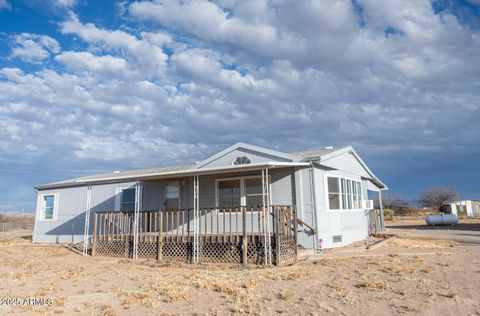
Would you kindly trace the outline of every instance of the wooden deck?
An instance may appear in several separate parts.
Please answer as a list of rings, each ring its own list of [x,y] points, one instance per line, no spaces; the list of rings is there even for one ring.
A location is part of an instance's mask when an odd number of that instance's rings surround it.
[[[94,229],[92,251],[92,255],[100,255],[133,258],[154,258],[160,260],[174,260],[186,262],[192,262],[195,246],[197,244],[199,262],[240,263],[262,264],[271,263],[279,266],[295,262],[297,257],[297,220],[295,207],[275,205],[268,208],[261,206],[249,208],[241,207],[227,209],[211,208],[199,209],[195,220],[194,209],[138,211],[138,222],[135,221],[135,212],[111,211],[95,211],[94,216]],[[138,235],[134,228],[138,225]]]

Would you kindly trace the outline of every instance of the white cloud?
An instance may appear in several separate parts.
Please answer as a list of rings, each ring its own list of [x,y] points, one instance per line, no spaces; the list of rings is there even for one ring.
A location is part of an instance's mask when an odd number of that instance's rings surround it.
[[[74,6],[78,3],[78,0],[52,0],[54,5],[65,8],[70,8]]]
[[[61,32],[65,34],[74,34],[91,45],[105,51],[115,53],[135,63],[137,70],[145,75],[152,76],[161,76],[165,69],[168,57],[163,51],[162,46],[171,42],[169,35],[164,33],[152,33],[142,32],[142,39],[121,30],[109,30],[98,28],[93,23],[82,24],[74,14],[69,20],[61,24]]]
[[[93,72],[97,73],[119,73],[125,71],[127,68],[127,63],[124,59],[108,55],[104,56],[96,56],[90,53],[86,52],[65,52],[61,54],[56,56],[55,59],[65,65],[69,68],[73,70],[84,70]]]
[[[11,53],[11,57],[21,59],[28,62],[39,62],[47,58],[52,54],[57,54],[60,50],[60,46],[58,42],[54,39],[48,36],[26,33],[22,33],[13,37],[13,41]]]
[[[12,8],[10,3],[6,0],[0,0],[0,10],[10,10]]]
[[[435,15],[427,1],[358,1],[363,7],[362,26],[350,1],[310,1],[301,6],[289,1],[225,1],[214,2],[200,1],[181,1],[135,2],[128,7],[133,24],[127,19],[121,29],[110,29],[86,22],[73,15],[59,25],[63,36],[77,38],[75,45],[61,52],[57,41],[38,35],[22,34],[15,38],[16,57],[37,62],[55,54],[54,63],[33,71],[11,67],[0,69],[0,141],[0,161],[28,160],[27,151],[39,163],[75,164],[78,168],[87,168],[92,164],[114,170],[158,165],[200,159],[227,145],[240,140],[285,150],[293,150],[319,146],[352,144],[372,157],[403,157],[409,150],[429,156],[444,151],[478,152],[480,110],[479,106],[480,74],[474,65],[480,64],[480,34],[462,24],[451,14]],[[398,31],[386,35],[388,26]],[[38,139],[49,140],[38,144]]]

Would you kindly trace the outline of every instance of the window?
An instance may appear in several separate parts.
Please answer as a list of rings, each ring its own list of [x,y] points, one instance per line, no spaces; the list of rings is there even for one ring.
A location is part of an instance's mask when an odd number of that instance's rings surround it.
[[[217,180],[217,206],[220,208],[234,208],[242,206],[253,207],[259,206],[264,204],[263,197],[262,178],[256,176],[254,177],[249,177]]]
[[[53,218],[54,206],[54,201],[55,199],[53,195],[49,195],[47,196],[43,196],[45,208],[44,206],[44,218],[47,219],[51,219]]]
[[[165,200],[164,204],[166,210],[179,209],[180,207],[180,187],[178,183],[174,183],[170,184],[166,184],[165,187]]]
[[[55,219],[56,215],[56,211],[58,202],[58,194],[46,194],[48,195],[43,195],[39,196],[38,203],[38,219],[43,220],[51,220]]]
[[[218,182],[218,207],[223,208],[232,208],[237,207],[241,205],[240,200],[241,195],[240,194],[240,179],[236,180],[223,180]]]
[[[328,191],[329,203],[330,209],[340,209],[340,199],[339,182],[339,178],[328,177]]]
[[[120,211],[134,211],[135,209],[135,198],[136,192],[135,188],[130,188],[126,189],[123,189],[121,192]]]
[[[341,209],[345,210],[352,209],[362,209],[362,195],[361,182],[349,179],[342,178],[338,177],[327,177],[328,195],[329,205],[329,209],[333,210],[337,210]]]
[[[357,186],[357,208],[359,209],[363,208],[362,201],[363,200],[362,197],[361,183],[360,182],[356,182]]]
[[[264,204],[263,203],[263,193],[262,182],[261,178],[247,178],[249,179],[245,179],[245,188],[246,202],[246,206],[249,207],[255,206]]]
[[[244,156],[239,156],[241,157],[237,157],[233,162],[233,165],[243,165],[251,163],[250,159],[248,157]]]

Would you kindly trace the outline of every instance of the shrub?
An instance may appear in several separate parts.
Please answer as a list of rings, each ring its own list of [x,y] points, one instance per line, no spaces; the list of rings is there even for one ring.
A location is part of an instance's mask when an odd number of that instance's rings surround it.
[[[388,209],[384,209],[384,215],[386,218],[390,218],[393,217],[394,213],[395,213],[394,210],[390,209],[386,208]]]

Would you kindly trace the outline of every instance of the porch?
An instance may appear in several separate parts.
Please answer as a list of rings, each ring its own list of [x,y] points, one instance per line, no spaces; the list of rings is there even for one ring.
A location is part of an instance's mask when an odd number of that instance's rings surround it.
[[[291,205],[272,205],[268,206],[219,208],[196,208],[165,210],[133,211],[98,211],[94,212],[93,229],[92,256],[98,255],[131,258],[151,258],[159,260],[170,260],[194,263],[205,262],[268,265],[273,264],[279,266],[295,262],[297,258],[297,216],[295,207]]]

